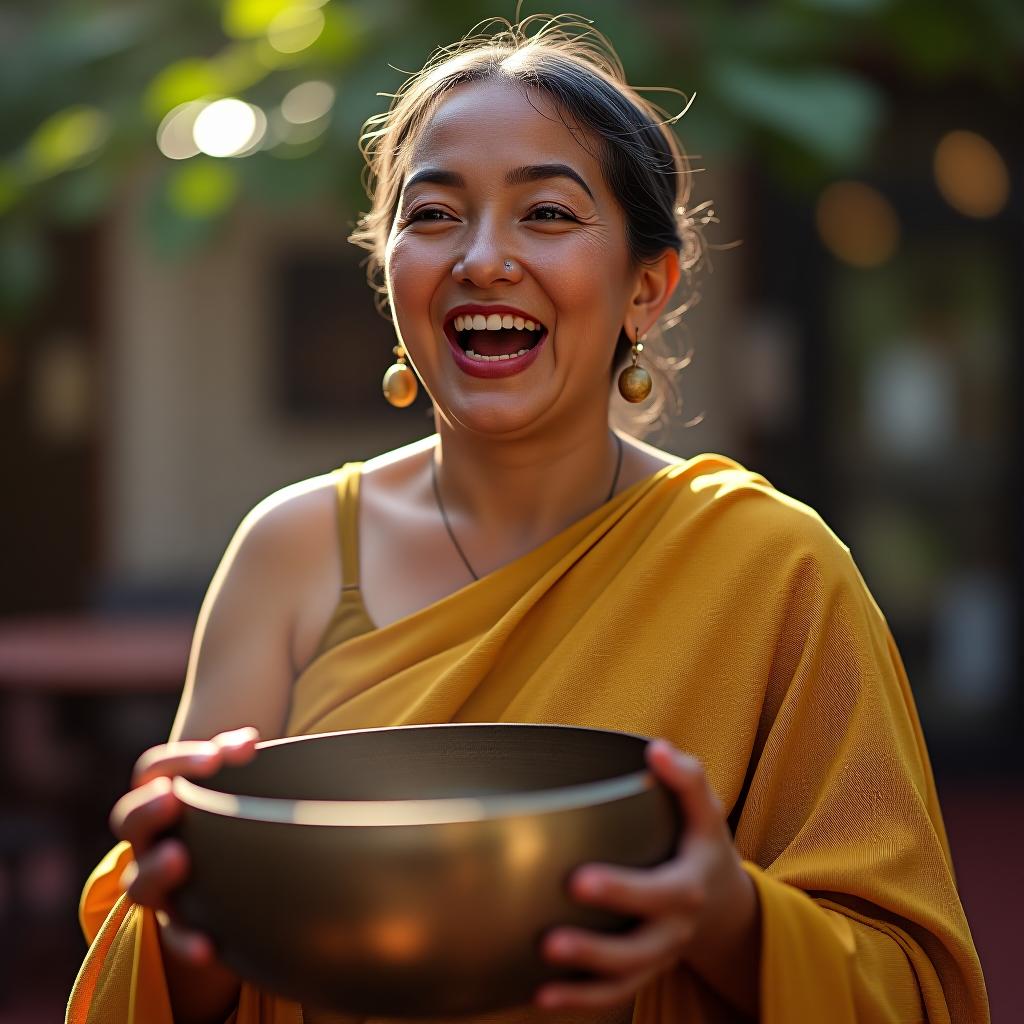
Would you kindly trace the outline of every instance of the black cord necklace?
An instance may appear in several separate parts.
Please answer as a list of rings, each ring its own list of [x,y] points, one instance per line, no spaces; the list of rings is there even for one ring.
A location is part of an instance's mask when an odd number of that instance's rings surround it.
[[[480,579],[468,561],[452,530],[442,502],[437,478],[436,461],[436,448],[431,453],[431,466],[433,487],[439,510],[449,535],[456,549],[474,580]],[[623,445],[619,435],[613,434],[617,443],[618,449],[617,463],[612,485],[605,503],[611,500],[614,495],[618,482],[623,456]]]

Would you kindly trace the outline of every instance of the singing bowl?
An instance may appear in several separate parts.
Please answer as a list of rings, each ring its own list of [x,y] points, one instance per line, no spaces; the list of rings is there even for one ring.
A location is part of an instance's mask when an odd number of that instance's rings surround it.
[[[581,974],[547,962],[539,947],[544,933],[558,924],[615,932],[636,924],[627,917],[571,899],[566,884],[574,869],[591,861],[648,868],[674,855],[682,826],[678,800],[646,767],[643,736],[597,729],[527,724],[442,724],[319,734],[260,743],[250,764],[225,767],[203,782],[174,778],[174,791],[185,807],[177,832],[191,854],[191,874],[174,906],[185,923],[211,935],[224,962],[258,986],[312,1006],[369,1016],[414,1017],[477,1013],[529,1003],[540,983]]]

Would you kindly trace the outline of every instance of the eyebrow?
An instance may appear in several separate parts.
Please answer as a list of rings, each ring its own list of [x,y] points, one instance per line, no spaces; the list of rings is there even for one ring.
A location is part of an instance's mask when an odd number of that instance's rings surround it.
[[[511,170],[505,175],[505,183],[509,185],[519,185],[547,179],[562,177],[568,178],[578,184],[593,201],[595,196],[581,175],[568,165],[559,163],[547,163],[518,167]],[[404,185],[404,191],[420,183],[430,183],[459,188],[465,187],[465,179],[455,171],[427,167],[413,174]]]

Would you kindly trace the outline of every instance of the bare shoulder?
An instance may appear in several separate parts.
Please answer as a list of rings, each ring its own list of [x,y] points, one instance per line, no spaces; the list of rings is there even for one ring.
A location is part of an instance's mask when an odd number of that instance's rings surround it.
[[[249,552],[246,560],[259,562],[264,578],[274,578],[279,598],[286,604],[289,621],[289,656],[296,675],[312,660],[337,606],[344,576],[343,555],[339,541],[336,477],[332,472],[289,484],[265,498],[250,511],[239,531]],[[360,518],[364,522],[387,516],[408,499],[404,488],[435,439],[430,437],[363,462],[360,474]]]
[[[395,485],[404,480],[421,468],[438,443],[438,434],[432,434],[411,443],[381,454],[364,462],[361,474],[363,481],[370,481],[371,485],[386,488],[390,485]]]
[[[623,490],[661,470],[666,466],[683,464],[687,460],[668,452],[664,451],[637,438],[620,432],[619,435],[623,442],[623,461],[618,490]]]
[[[280,602],[287,622],[289,659],[294,674],[300,672],[311,659],[337,604],[343,572],[338,534],[336,476],[332,473],[326,473],[290,484],[264,498],[248,514],[239,530],[248,551],[247,559],[258,564],[262,579],[273,581],[276,593],[272,600]]]
[[[243,519],[227,547],[205,597],[196,627],[182,698],[172,731],[172,739],[209,737],[221,731],[249,724],[257,726],[265,739],[282,733],[294,670],[292,647],[296,621],[311,584],[315,585],[325,559],[323,549],[330,516],[331,479],[328,475],[288,486],[259,502]],[[312,554],[319,547],[319,563]]]
[[[308,547],[315,547],[325,529],[333,531],[335,516],[335,478],[332,472],[287,485],[258,502],[244,518],[238,532],[241,538],[250,549],[268,555],[293,556]]]
[[[360,487],[361,520],[364,526],[383,523],[391,523],[401,529],[413,529],[419,516],[423,513],[420,509],[421,483],[427,470],[428,461],[437,444],[437,434],[431,435],[370,459],[362,465]]]

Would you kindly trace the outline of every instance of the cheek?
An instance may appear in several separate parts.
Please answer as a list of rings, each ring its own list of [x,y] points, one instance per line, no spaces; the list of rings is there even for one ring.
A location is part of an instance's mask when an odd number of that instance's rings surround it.
[[[548,292],[563,314],[569,315],[591,336],[601,335],[612,328],[611,322],[621,317],[627,298],[625,269],[614,254],[607,251],[582,251],[578,245],[575,252],[552,254],[552,259],[537,260],[532,266],[541,285]]]
[[[398,237],[389,243],[385,256],[385,277],[395,312],[400,315],[402,310],[411,310],[429,308],[429,298],[435,290],[441,273],[436,256],[431,257],[414,239]]]

